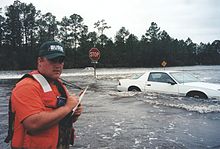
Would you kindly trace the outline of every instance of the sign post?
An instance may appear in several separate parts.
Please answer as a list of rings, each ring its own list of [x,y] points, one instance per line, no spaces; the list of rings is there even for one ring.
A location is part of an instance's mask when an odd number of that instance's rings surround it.
[[[94,65],[94,76],[96,79],[96,63],[97,65],[99,58],[100,60],[100,51],[96,48],[91,48],[89,51],[89,58],[91,59],[91,63],[95,64]]]

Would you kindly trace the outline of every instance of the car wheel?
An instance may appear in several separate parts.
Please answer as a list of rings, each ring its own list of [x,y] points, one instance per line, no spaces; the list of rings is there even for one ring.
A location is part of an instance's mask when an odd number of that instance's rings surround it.
[[[128,91],[139,92],[141,91],[140,88],[139,88],[135,86],[132,86],[128,88]]]
[[[201,92],[195,91],[187,93],[187,95],[185,96],[190,97],[198,98],[207,99],[208,98],[207,95]]]

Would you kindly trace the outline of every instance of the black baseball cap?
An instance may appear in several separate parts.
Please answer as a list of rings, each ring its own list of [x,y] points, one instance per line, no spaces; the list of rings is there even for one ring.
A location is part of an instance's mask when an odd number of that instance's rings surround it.
[[[54,41],[48,41],[44,43],[40,46],[39,53],[39,55],[37,56],[42,57],[46,57],[47,59],[51,59],[59,57],[65,57],[65,54],[63,45],[61,43]]]

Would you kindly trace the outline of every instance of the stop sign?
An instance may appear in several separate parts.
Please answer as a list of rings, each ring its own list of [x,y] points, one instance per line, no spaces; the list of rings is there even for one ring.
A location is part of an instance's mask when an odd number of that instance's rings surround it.
[[[100,58],[100,51],[96,48],[91,48],[89,52],[89,58],[93,61],[98,61]]]

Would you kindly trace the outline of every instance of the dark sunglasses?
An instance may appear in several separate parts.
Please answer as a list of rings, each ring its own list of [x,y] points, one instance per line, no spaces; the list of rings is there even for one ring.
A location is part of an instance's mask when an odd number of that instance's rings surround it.
[[[56,57],[58,58],[48,59],[48,60],[53,63],[63,63],[65,59],[65,57]]]

